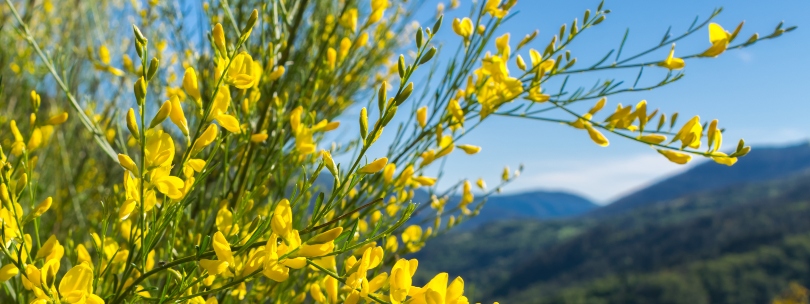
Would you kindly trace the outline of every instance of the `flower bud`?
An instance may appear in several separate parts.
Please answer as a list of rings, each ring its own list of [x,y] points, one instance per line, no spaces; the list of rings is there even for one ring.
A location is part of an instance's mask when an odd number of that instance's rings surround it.
[[[389,160],[385,157],[381,158],[379,158],[361,168],[360,168],[358,172],[362,174],[372,174],[380,171],[384,168],[388,161]]]
[[[58,125],[64,123],[68,118],[68,112],[64,112],[53,116],[49,118],[46,122],[47,125]]]
[[[420,60],[419,63],[419,65],[426,63],[433,58],[437,51],[438,50],[434,47],[431,47],[423,56]]]
[[[220,56],[224,58],[228,57],[226,45],[226,39],[224,34],[224,30],[221,24],[217,23],[214,27],[212,34],[215,46],[219,52]]]
[[[361,110],[360,115],[359,122],[360,120],[360,130],[361,136],[364,140],[367,137],[368,133],[368,124],[367,111],[365,107],[364,106]]]
[[[242,30],[241,39],[247,39],[250,35],[255,24],[258,18],[258,10],[254,9],[251,14],[245,26]]]
[[[167,101],[162,104],[162,105],[152,120],[150,124],[150,129],[155,127],[161,123],[170,115],[172,108],[171,101]]]
[[[425,128],[427,121],[427,106],[423,106],[418,109],[416,115],[417,121],[421,128]]]
[[[147,84],[144,78],[140,77],[136,82],[134,86],[134,92],[136,99],[137,102],[139,106],[142,105],[145,99],[147,92]]]
[[[153,57],[150,62],[148,70],[146,79],[149,80],[153,78],[157,71],[159,65],[159,61],[158,59]]]
[[[124,154],[118,154],[118,156],[119,164],[125,169],[131,172],[136,175],[140,175],[137,167],[134,161],[128,156]]]
[[[337,227],[319,234],[307,240],[306,244],[323,244],[334,240],[342,233],[343,229],[342,227]]]
[[[146,39],[138,27],[133,24],[132,26],[133,28],[133,32],[136,39],[136,40],[142,44],[146,44],[148,40]]]
[[[404,78],[406,70],[404,59],[404,55],[400,55],[398,59],[398,73],[400,77],[400,78]]]
[[[396,105],[398,106],[400,105],[409,97],[413,90],[413,84],[411,81],[405,88],[401,93],[396,96]]]
[[[195,101],[200,99],[201,95],[199,90],[196,73],[193,67],[189,67],[184,71],[183,82],[183,87],[186,93],[194,99]]]
[[[135,116],[134,109],[130,108],[127,114],[126,120],[127,124],[127,126],[132,136],[136,138],[139,138],[139,132],[137,124],[137,121]]]

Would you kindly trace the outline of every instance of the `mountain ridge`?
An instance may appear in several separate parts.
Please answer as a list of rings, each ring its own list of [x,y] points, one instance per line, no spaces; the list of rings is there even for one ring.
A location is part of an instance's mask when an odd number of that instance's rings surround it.
[[[649,204],[677,198],[686,194],[723,188],[737,184],[754,183],[777,179],[804,172],[810,169],[810,142],[804,141],[798,143],[782,146],[774,146],[755,148],[735,165],[729,167],[709,161],[704,162],[676,175],[670,176],[618,199],[600,208],[594,210],[585,215],[599,217],[615,215],[625,212],[641,205]]]

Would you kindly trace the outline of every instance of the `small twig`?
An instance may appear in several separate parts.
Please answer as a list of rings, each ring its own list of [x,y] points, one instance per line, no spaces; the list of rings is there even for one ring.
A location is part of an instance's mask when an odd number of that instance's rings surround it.
[[[324,224],[304,229],[300,233],[302,234],[317,230],[321,228],[326,227],[338,221],[355,213],[376,203],[381,202],[384,198],[378,198],[366,204],[348,212],[341,215],[335,218]]]

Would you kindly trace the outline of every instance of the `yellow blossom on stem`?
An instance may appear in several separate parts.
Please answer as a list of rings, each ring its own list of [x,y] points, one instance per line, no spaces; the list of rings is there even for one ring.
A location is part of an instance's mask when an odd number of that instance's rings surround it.
[[[683,59],[674,57],[675,45],[673,42],[671,49],[667,58],[663,61],[658,63],[659,66],[666,68],[670,70],[678,70],[682,69],[685,65],[685,63]]]
[[[673,151],[672,150],[658,149],[657,151],[663,155],[669,160],[674,163],[679,164],[684,164],[688,163],[691,159],[691,155],[684,153]]]
[[[375,160],[362,167],[358,170],[358,173],[365,174],[371,174],[376,173],[382,170],[388,162],[388,158],[387,157],[383,157],[381,158],[375,159]]]

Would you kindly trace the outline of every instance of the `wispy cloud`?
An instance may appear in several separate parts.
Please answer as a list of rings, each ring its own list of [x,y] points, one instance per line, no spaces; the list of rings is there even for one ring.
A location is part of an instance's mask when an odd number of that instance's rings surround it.
[[[581,159],[566,161],[540,162],[527,165],[527,173],[516,180],[514,186],[508,187],[509,192],[515,192],[540,189],[567,191],[582,195],[598,203],[608,203],[621,196],[636,190],[664,177],[683,171],[689,167],[671,163],[656,153],[645,153],[605,159]]]
[[[750,63],[751,62],[754,60],[754,56],[753,53],[745,50],[738,50],[736,53],[738,58],[742,61],[746,63]]]

